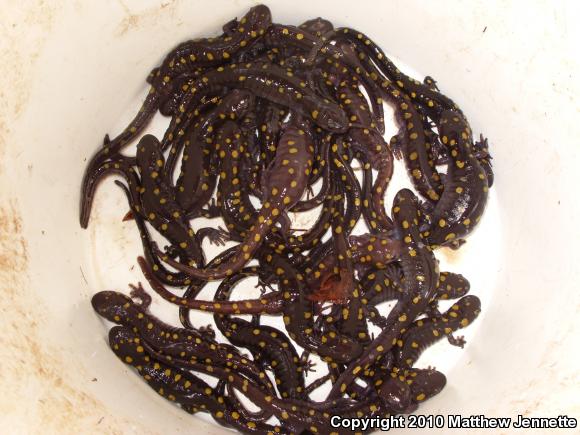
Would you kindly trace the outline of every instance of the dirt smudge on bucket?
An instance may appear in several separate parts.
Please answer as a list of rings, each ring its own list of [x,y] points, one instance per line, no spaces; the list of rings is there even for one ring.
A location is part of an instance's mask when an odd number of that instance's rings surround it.
[[[124,421],[112,417],[106,406],[91,395],[89,390],[83,391],[83,376],[90,380],[77,366],[78,362],[69,361],[64,352],[49,345],[41,339],[43,327],[49,320],[45,308],[29,284],[29,244],[23,235],[23,221],[16,198],[0,202],[0,293],[0,321],[3,332],[0,336],[0,384],[1,391],[0,400],[4,423],[9,425],[15,433],[97,433],[122,433],[121,427],[135,427],[135,422]]]

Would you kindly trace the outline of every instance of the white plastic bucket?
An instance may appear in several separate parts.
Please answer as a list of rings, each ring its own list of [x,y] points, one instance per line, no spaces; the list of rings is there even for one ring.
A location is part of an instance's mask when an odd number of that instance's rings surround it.
[[[106,133],[116,134],[137,108],[136,102],[145,90],[144,78],[166,51],[184,39],[216,33],[227,20],[243,14],[255,2],[245,1],[162,2],[135,0],[87,2],[4,1],[0,15],[0,288],[0,432],[4,433],[223,433],[227,429],[186,414],[154,393],[107,349],[104,326],[89,306],[91,294],[103,289],[127,290],[127,283],[143,280],[134,265],[139,238],[132,225],[119,222],[127,208],[121,192],[110,187],[101,189],[97,200],[109,205],[95,208],[89,230],[81,230],[78,223],[79,187],[85,164]],[[446,363],[447,388],[420,408],[420,414],[550,417],[580,417],[578,346],[580,208],[577,189],[580,184],[578,52],[578,7],[572,2],[507,2],[311,1],[295,0],[291,2],[269,2],[275,22],[296,23],[318,16],[365,31],[389,52],[418,71],[436,78],[441,89],[455,100],[468,116],[476,133],[482,130],[490,139],[495,175],[490,211],[463,250],[439,254],[444,265],[469,277],[473,293],[482,298],[483,313],[468,333],[469,345]]]

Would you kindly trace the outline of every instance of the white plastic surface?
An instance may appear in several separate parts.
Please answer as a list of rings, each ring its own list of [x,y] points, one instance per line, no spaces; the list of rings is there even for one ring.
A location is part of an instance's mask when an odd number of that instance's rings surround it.
[[[78,226],[79,186],[85,163],[107,132],[115,135],[133,113],[145,87],[142,80],[167,50],[183,39],[215,33],[225,21],[244,13],[255,2],[239,1],[154,2],[150,1],[51,2],[6,0],[0,16],[0,256],[0,425],[2,433],[189,433],[196,431],[220,434],[227,430],[186,414],[153,393],[110,352],[105,341],[105,329],[90,307],[90,295],[101,289],[127,290],[127,283],[142,280],[135,261],[140,242],[133,223],[120,223],[127,207],[122,192],[110,186],[100,189],[88,231]],[[416,70],[437,78],[440,88],[462,107],[477,134],[481,130],[489,137],[496,177],[489,208],[481,225],[459,252],[438,253],[443,269],[463,273],[472,283],[472,292],[482,299],[483,313],[467,332],[468,346],[461,352],[444,345],[428,358],[446,373],[449,383],[442,393],[421,407],[421,413],[502,416],[580,416],[578,346],[580,208],[576,189],[580,182],[578,52],[578,14],[572,2],[560,2],[557,7],[548,2],[436,2],[309,1],[269,2],[275,22],[299,23],[316,15],[363,30],[384,48]],[[163,316],[176,315],[155,305]]]

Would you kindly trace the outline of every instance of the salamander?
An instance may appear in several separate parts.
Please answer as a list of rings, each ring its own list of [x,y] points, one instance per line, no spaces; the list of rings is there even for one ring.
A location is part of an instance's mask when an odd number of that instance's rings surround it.
[[[440,174],[436,170],[435,163],[430,157],[428,151],[428,142],[424,127],[424,119],[416,109],[408,96],[396,88],[389,81],[384,81],[385,97],[394,103],[396,116],[400,127],[399,132],[391,141],[391,146],[399,150],[404,157],[407,170],[415,187],[420,194],[432,203],[440,200],[443,190]]]
[[[176,369],[193,370],[225,380],[237,390],[251,399],[254,404],[263,409],[269,409],[281,422],[283,427],[294,433],[301,432],[304,428],[315,433],[328,434],[337,430],[330,426],[330,415],[335,409],[345,416],[357,416],[367,415],[379,411],[380,405],[374,397],[345,405],[336,408],[338,401],[326,401],[318,404],[314,403],[294,400],[290,402],[279,398],[250,381],[231,369],[211,366],[161,354],[153,349],[129,328],[123,328],[120,335],[117,329],[111,333],[114,337],[119,334],[124,340],[123,344],[119,341],[112,341],[113,350],[119,350],[125,363],[131,364],[135,361],[149,362],[146,358],[159,363],[159,369],[162,362],[172,373]],[[136,351],[139,345],[143,347],[143,352]],[[121,351],[132,350],[128,355]],[[116,343],[120,349],[114,349]],[[129,361],[124,356],[130,356]],[[134,340],[129,343],[128,338]],[[234,419],[238,419],[233,415]]]
[[[443,110],[451,109],[459,112],[459,107],[450,99],[429,85],[426,85],[402,73],[390,59],[385,54],[379,46],[364,34],[358,30],[347,28],[340,28],[335,31],[337,38],[343,38],[355,44],[358,50],[369,56],[385,77],[393,81],[400,90],[408,94],[415,103],[423,107],[434,121],[438,122],[440,116]],[[328,37],[329,41],[334,38]]]
[[[160,93],[167,95],[175,78],[186,72],[200,68],[206,69],[231,62],[231,58],[239,51],[250,45],[255,39],[260,38],[271,24],[271,13],[265,5],[257,5],[249,10],[238,22],[230,21],[228,31],[218,38],[206,38],[187,41],[180,44],[169,53],[154,75],[154,80]]]
[[[130,327],[145,341],[152,347],[171,357],[179,357],[210,364],[215,364],[237,370],[250,378],[262,383],[266,388],[274,389],[268,381],[262,381],[261,371],[250,361],[242,356],[233,347],[221,344],[194,329],[186,329],[173,327],[162,322],[137,305],[127,296],[121,293],[110,291],[103,291],[94,295],[91,301],[93,307],[98,314],[110,321],[121,325]]]
[[[264,363],[271,367],[275,377],[274,379],[281,397],[304,398],[304,370],[294,346],[284,333],[273,327],[262,325],[257,325],[239,318],[234,318],[221,314],[215,314],[214,319],[217,327],[232,344],[248,348],[254,356],[254,360]],[[246,268],[234,276],[226,279],[220,284],[215,296],[215,301],[223,301],[227,299],[237,283],[246,278],[257,274],[257,268]]]
[[[80,224],[82,228],[87,228],[91,210],[95,185],[99,181],[99,177],[95,177],[94,171],[97,171],[102,164],[111,159],[115,159],[118,155],[120,150],[130,144],[147,126],[155,114],[160,104],[160,99],[155,87],[151,87],[137,114],[124,130],[112,140],[106,135],[102,148],[97,151],[90,160],[85,171],[81,185],[80,219]]]
[[[138,202],[139,196],[139,191],[136,195],[132,195],[130,189],[117,180],[116,183],[126,194],[130,208],[130,213],[132,218],[136,224],[139,231],[144,253],[147,263],[151,265],[151,272],[162,284],[177,286],[186,286],[191,284],[192,279],[182,272],[175,272],[166,268],[155,251],[155,245],[152,237],[143,217],[139,211],[142,210]],[[226,235],[218,229],[210,228],[202,228],[195,235],[198,245],[201,246],[204,237],[208,237],[211,243],[221,244],[226,237]]]
[[[362,286],[365,290],[361,299],[366,313],[369,317],[369,321],[380,327],[385,327],[388,322],[379,312],[376,306],[381,303],[394,300],[399,301],[405,297],[404,290],[402,283],[402,273],[399,266],[395,263],[390,263],[384,270],[373,270],[365,276]],[[439,281],[434,298],[430,303],[430,307],[428,311],[436,314],[438,301],[452,299],[457,299],[466,295],[470,288],[469,282],[461,275],[449,272],[441,272]]]
[[[453,111],[443,111],[438,125],[441,142],[449,149],[450,159],[444,192],[432,211],[428,212],[430,225],[424,225],[422,231],[431,246],[437,246],[456,245],[458,241],[469,234],[480,220],[487,202],[489,186],[486,174],[474,154],[474,149],[469,128],[463,117]]]
[[[282,292],[277,291],[268,293],[259,298],[233,301],[228,301],[220,302],[192,299],[177,296],[162,285],[153,275],[149,266],[143,257],[138,257],[138,262],[145,277],[155,292],[167,301],[185,308],[217,313],[228,314],[279,314],[283,311],[284,300]]]
[[[135,367],[152,389],[165,398],[180,405],[193,414],[200,411],[209,412],[218,423],[233,427],[244,432],[261,434],[272,433],[289,433],[279,427],[260,422],[250,421],[244,418],[242,413],[232,406],[231,399],[220,394],[201,379],[187,370],[170,365],[163,361],[155,358],[149,353],[145,351],[139,336],[127,328],[118,326],[111,329],[109,333],[109,341],[114,353],[125,363]]]
[[[445,336],[450,337],[450,343],[458,346],[463,347],[463,340],[452,339],[451,334],[458,329],[463,328],[471,324],[478,315],[480,311],[480,300],[475,296],[469,295],[460,299],[452,305],[450,309],[439,318],[434,319],[420,320],[401,337],[402,344],[396,352],[396,364],[401,367],[411,367],[426,348]]]
[[[207,135],[216,130],[227,120],[234,120],[243,116],[253,104],[253,94],[243,90],[233,90],[206,116],[195,125],[189,139],[184,145],[181,170],[175,186],[176,194],[176,200],[190,217],[194,207],[198,208],[209,201],[213,192],[212,186],[214,178],[210,175],[212,157],[217,154],[221,161],[223,150],[217,149],[217,145],[208,141]]]
[[[407,296],[404,300],[399,302],[389,315],[390,327],[384,329],[373,341],[361,356],[349,364],[345,371],[334,384],[329,397],[333,398],[344,392],[349,384],[353,382],[359,372],[379,359],[397,343],[397,338],[424,309],[433,296],[439,277],[438,265],[433,254],[423,242],[418,226],[421,213],[416,196],[409,189],[402,189],[397,194],[393,203],[392,212],[398,234],[404,244],[400,257],[404,278],[405,292]]]
[[[347,133],[347,140],[364,163],[369,163],[370,167],[378,171],[376,180],[371,190],[372,200],[364,208],[366,220],[373,231],[389,231],[392,227],[392,222],[384,210],[383,198],[393,174],[394,167],[392,153],[377,127],[384,121],[380,120],[376,123],[371,117],[365,98],[356,85],[348,81],[344,81],[339,84],[338,92],[341,106],[345,109],[350,121],[361,124],[361,127],[351,127]]]
[[[153,135],[144,135],[137,145],[137,163],[142,175],[141,200],[141,206],[148,222],[182,252],[185,259],[196,264],[204,264],[203,253],[192,229],[184,218],[184,211],[175,200],[167,179],[163,175],[163,170],[165,159],[160,149],[160,142]]]

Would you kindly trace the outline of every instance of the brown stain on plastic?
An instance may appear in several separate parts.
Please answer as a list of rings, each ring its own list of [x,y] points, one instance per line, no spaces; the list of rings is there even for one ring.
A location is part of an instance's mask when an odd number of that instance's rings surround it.
[[[118,0],[125,13],[125,16],[120,23],[115,32],[116,36],[122,36],[131,30],[138,29],[144,21],[154,20],[160,13],[173,12],[178,1],[173,0],[162,3],[158,6],[147,9],[145,11],[135,14],[131,10],[122,0]]]
[[[0,336],[0,401],[2,412],[2,421],[9,418],[15,432],[38,433],[96,433],[121,434],[124,427],[135,427],[135,423],[112,417],[107,407],[81,388],[82,383],[83,374],[74,361],[68,361],[58,349],[54,349],[41,340],[43,324],[48,321],[41,303],[28,285],[29,259],[28,244],[22,234],[22,219],[16,198],[0,203],[0,311],[0,320],[3,332]],[[139,432],[147,433],[142,427]]]
[[[4,0],[2,6],[2,26],[0,26],[0,57],[2,61],[0,65],[0,164],[2,164],[4,152],[8,143],[9,128],[20,115],[24,109],[30,97],[30,83],[34,66],[42,50],[46,35],[51,31],[58,3],[40,0]]]

